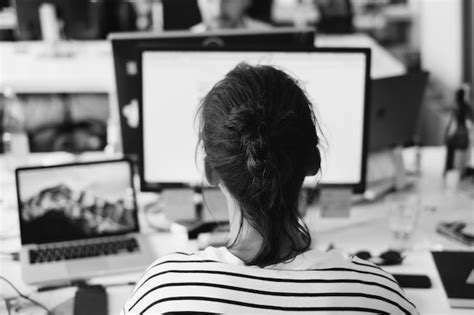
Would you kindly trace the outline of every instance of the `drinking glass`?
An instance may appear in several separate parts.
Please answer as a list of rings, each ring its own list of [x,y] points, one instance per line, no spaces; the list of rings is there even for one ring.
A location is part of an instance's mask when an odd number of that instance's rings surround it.
[[[410,248],[414,233],[415,233],[417,226],[421,208],[421,202],[420,197],[416,194],[394,194],[386,197],[385,200],[385,205],[387,209],[388,217],[388,224],[392,235],[391,246],[394,249],[401,250],[405,250]]]

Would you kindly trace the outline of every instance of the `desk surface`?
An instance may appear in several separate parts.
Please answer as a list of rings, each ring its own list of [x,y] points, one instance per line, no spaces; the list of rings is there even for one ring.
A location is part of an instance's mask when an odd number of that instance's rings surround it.
[[[10,43],[6,42],[0,43],[0,88],[11,87],[16,93],[107,93],[114,90],[114,71],[110,43],[106,41],[89,41],[79,42],[75,41],[61,42],[53,46],[44,43],[40,41],[34,42],[16,42]]]
[[[0,42],[0,90],[7,86],[13,88],[15,92],[29,93],[107,93],[115,90],[115,86],[112,51],[109,41],[73,41],[61,42],[52,47],[40,41],[32,41],[30,42]],[[399,61],[373,39],[366,34],[354,34],[341,36],[317,35],[315,45],[319,47],[367,47],[372,49],[372,77],[376,78],[404,74],[405,70],[403,64]]]
[[[429,251],[431,249],[440,249],[473,250],[468,247],[445,238],[435,233],[435,226],[441,220],[474,220],[474,195],[465,192],[449,193],[444,191],[441,179],[441,171],[444,159],[444,150],[439,148],[425,148],[422,153],[422,175],[419,180],[419,195],[423,204],[419,224],[403,265],[394,267],[386,268],[391,273],[419,273],[429,275],[434,286],[430,289],[406,289],[408,297],[415,303],[422,314],[472,314],[472,310],[450,309],[442,285]],[[353,253],[359,250],[368,249],[375,255],[387,249],[391,239],[387,217],[388,210],[382,201],[373,203],[352,206],[350,219],[332,219],[322,218],[318,209],[309,208],[306,220],[311,229],[314,242],[317,247],[325,249],[330,243],[348,253]],[[19,249],[18,225],[13,174],[6,167],[4,159],[0,157],[0,211],[2,218],[0,225],[0,246],[3,251],[15,251]],[[22,291],[55,310],[56,314],[70,314],[72,309],[72,298],[76,289],[69,288],[48,292],[36,293],[35,288],[27,285],[21,279],[20,263],[3,259],[0,263],[0,275],[5,276],[10,280]],[[156,250],[154,254],[158,257],[175,250],[192,250],[196,248],[196,244],[186,240],[183,236],[179,237],[168,233],[154,233],[148,227],[148,235]],[[110,314],[118,313],[126,297],[130,294],[132,286],[117,286],[108,288]],[[129,281],[135,281],[139,274],[129,274],[93,280],[98,283],[123,283]],[[35,160],[41,159],[44,163],[63,162],[74,158],[67,154],[35,156]],[[4,283],[0,283],[0,295],[13,296],[12,291]],[[103,154],[84,157],[89,159],[104,158]],[[404,192],[405,196],[411,197],[414,192]],[[146,199],[146,195],[139,196]]]

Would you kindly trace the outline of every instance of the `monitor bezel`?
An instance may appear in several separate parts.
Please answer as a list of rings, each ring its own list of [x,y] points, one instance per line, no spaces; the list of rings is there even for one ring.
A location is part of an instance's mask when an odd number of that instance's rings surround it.
[[[134,178],[135,174],[132,160],[126,158],[115,158],[117,159],[112,159],[78,162],[44,165],[20,167],[15,170],[15,178],[16,192],[18,205],[18,209],[21,245],[36,244],[40,244],[51,243],[49,242],[26,242],[23,236],[25,229],[22,217],[22,204],[20,188],[19,184],[20,180],[19,176],[21,172],[32,171],[42,169],[50,169],[68,167],[93,165],[119,163],[126,163],[130,170],[130,186],[132,189],[134,213],[134,218],[136,225],[134,228],[126,231],[111,233],[107,233],[103,235],[92,235],[87,237],[64,240],[59,240],[56,242],[65,241],[69,241],[87,239],[116,236],[119,235],[124,235],[132,233],[139,233],[140,229],[140,224],[138,216],[138,206],[136,192],[136,188],[134,184]]]
[[[306,49],[285,47],[277,48],[273,47],[266,49],[248,47],[232,48],[222,48],[218,49],[212,48],[201,49],[185,48],[179,49],[163,47],[161,48],[141,46],[137,51],[138,69],[137,75],[139,83],[140,91],[138,100],[139,116],[138,132],[140,136],[139,145],[139,156],[140,190],[143,192],[154,192],[169,188],[200,188],[204,186],[204,180],[202,185],[197,187],[186,183],[164,182],[152,183],[145,180],[144,146],[143,115],[143,92],[142,69],[142,61],[143,53],[153,51],[197,52],[261,52],[308,53],[356,53],[364,55],[366,60],[364,102],[364,121],[362,131],[362,153],[360,169],[361,173],[360,181],[356,183],[341,183],[333,184],[317,183],[317,187],[330,188],[344,188],[351,189],[355,193],[364,193],[366,186],[366,180],[370,118],[370,90],[371,52],[370,48],[354,48],[350,47],[338,48],[340,47],[323,48],[315,47]]]

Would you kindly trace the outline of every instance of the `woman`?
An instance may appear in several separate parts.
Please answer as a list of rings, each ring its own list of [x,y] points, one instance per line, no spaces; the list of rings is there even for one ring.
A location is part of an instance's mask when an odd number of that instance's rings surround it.
[[[202,22],[192,27],[191,31],[198,33],[212,30],[227,29],[235,29],[239,28],[243,29],[264,30],[271,28],[271,25],[267,24],[264,22],[249,17],[247,13],[252,5],[253,1],[251,0],[198,0],[197,3],[202,18]],[[257,0],[260,2],[263,0]]]
[[[240,64],[226,75],[224,79],[215,85],[203,100],[200,110],[200,140],[204,148],[206,176],[210,184],[219,186],[227,198],[230,222],[230,242],[227,247],[215,248],[211,247],[195,253],[176,253],[160,259],[150,266],[138,284],[124,309],[124,313],[158,313],[187,311],[225,313],[247,313],[280,311],[303,312],[339,312],[343,311],[367,313],[416,313],[416,309],[390,275],[371,263],[355,258],[346,258],[336,251],[322,252],[311,248],[311,237],[298,212],[298,197],[305,176],[318,174],[320,167],[319,139],[311,103],[296,81],[282,71],[269,66],[254,66]]]

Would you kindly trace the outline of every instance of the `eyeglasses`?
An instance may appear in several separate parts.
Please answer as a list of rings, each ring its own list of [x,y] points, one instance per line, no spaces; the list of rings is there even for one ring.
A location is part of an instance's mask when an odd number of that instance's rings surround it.
[[[382,266],[387,266],[398,265],[402,264],[403,261],[405,257],[403,256],[401,252],[394,250],[388,250],[378,255],[380,256],[374,256],[368,251],[359,251],[353,255],[361,259],[369,261],[377,265]]]

